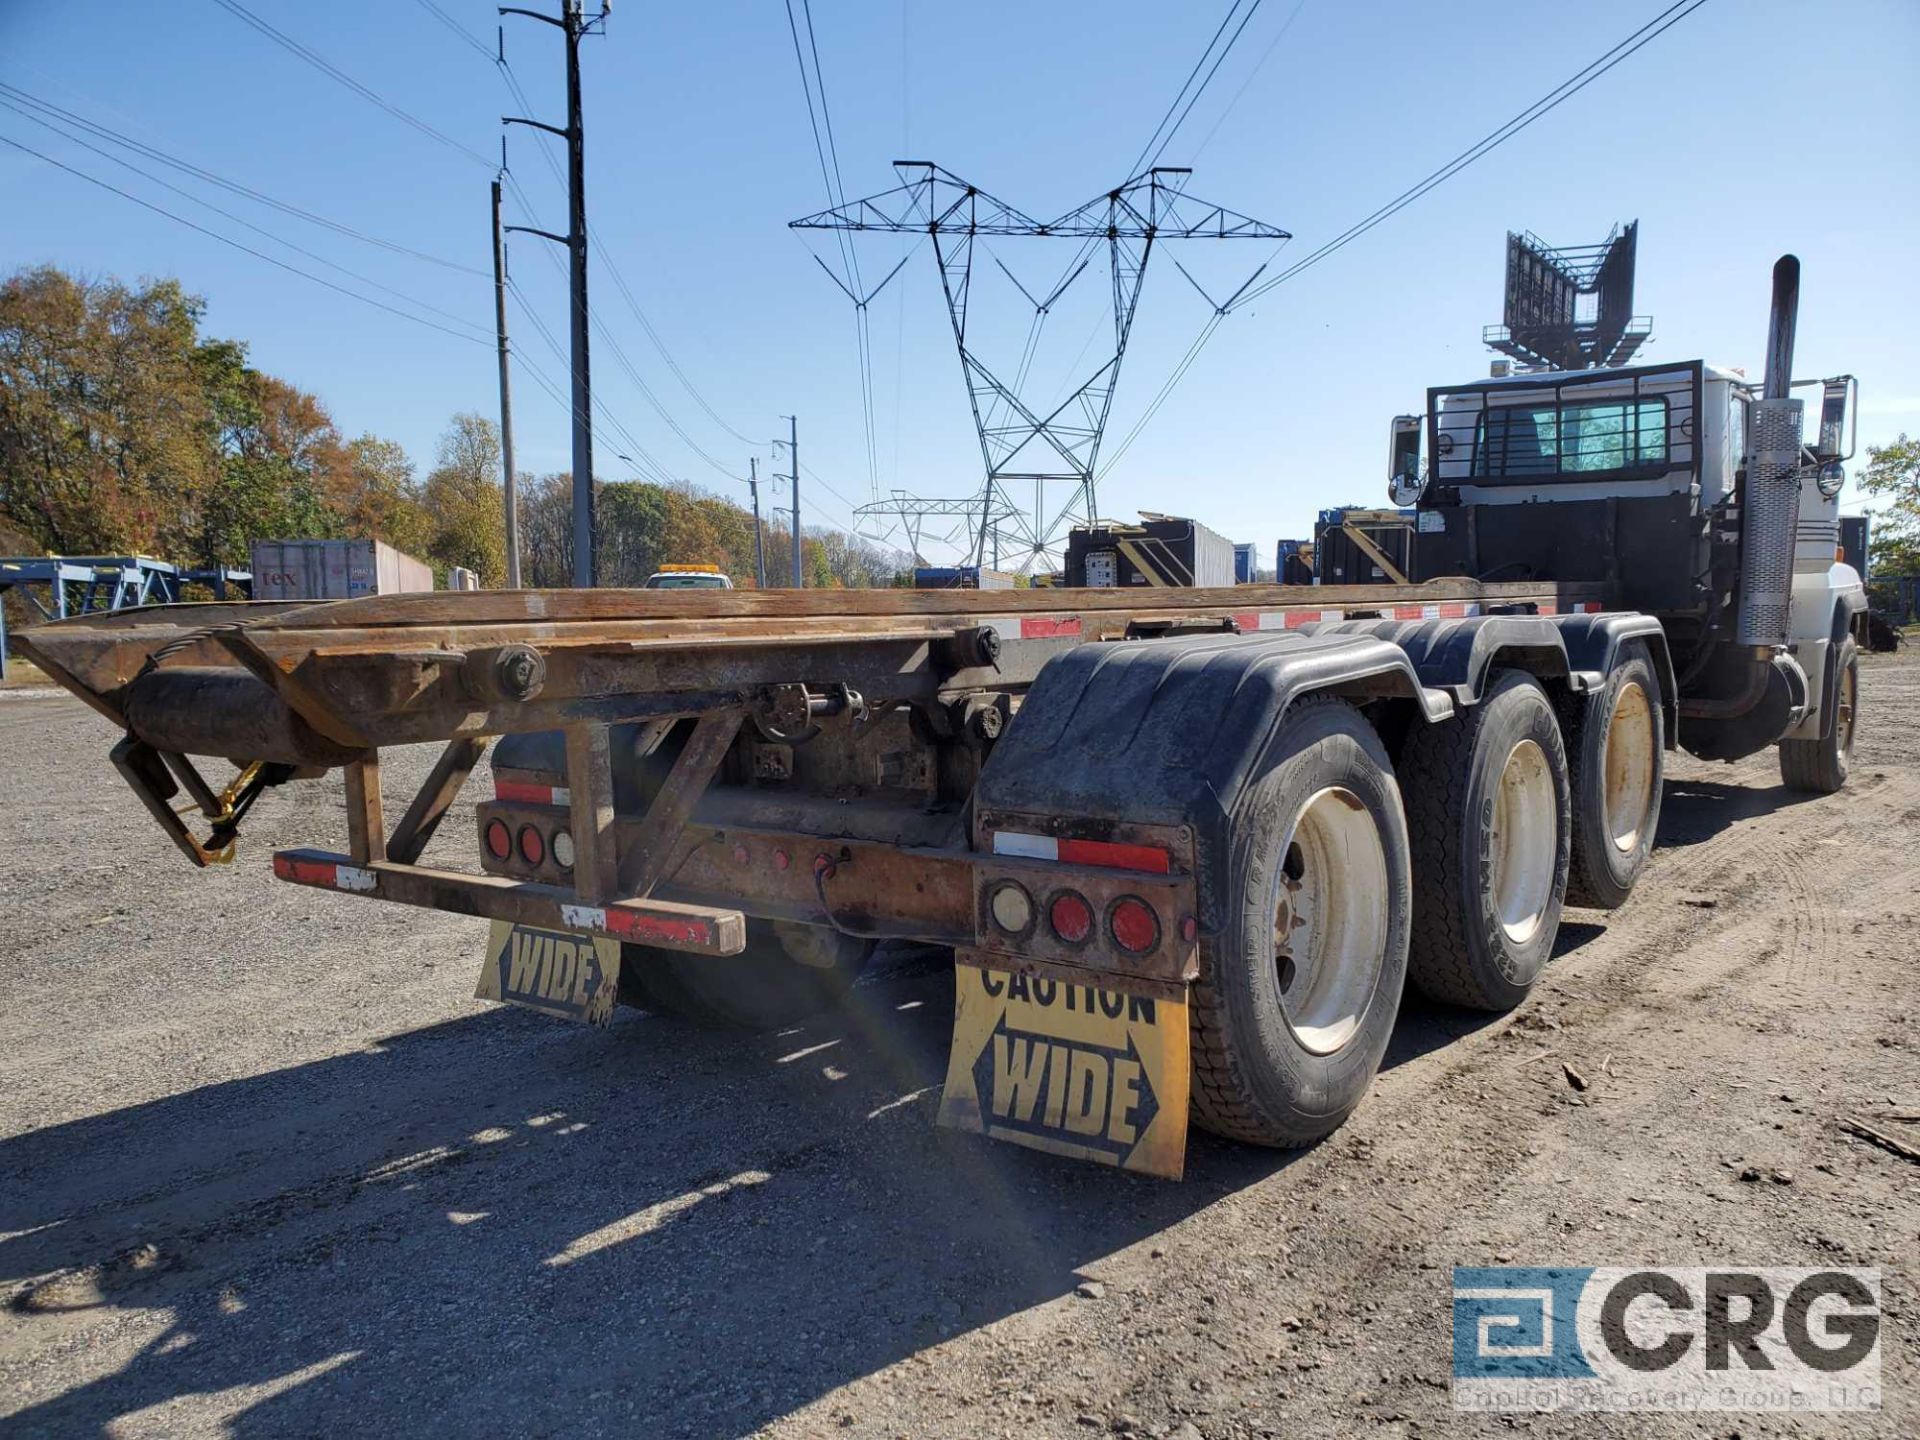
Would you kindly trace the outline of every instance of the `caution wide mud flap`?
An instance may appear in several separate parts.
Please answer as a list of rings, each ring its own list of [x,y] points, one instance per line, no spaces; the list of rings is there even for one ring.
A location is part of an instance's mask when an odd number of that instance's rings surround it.
[[[1159,995],[1147,995],[994,967],[994,956],[962,950],[956,954],[956,1009],[948,1073],[939,1115],[939,1123],[1039,1150],[1172,1179],[1183,1175],[1190,1081],[1188,1014],[1183,987],[1163,986]]]
[[[509,1002],[554,1017],[596,1024],[608,1022],[617,1000],[621,947],[617,940],[578,932],[496,919],[491,922],[486,953],[475,994],[477,998]]]

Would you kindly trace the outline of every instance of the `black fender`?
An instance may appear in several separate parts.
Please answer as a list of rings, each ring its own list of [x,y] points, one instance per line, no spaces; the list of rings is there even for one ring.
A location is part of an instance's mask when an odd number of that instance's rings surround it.
[[[1353,620],[1322,622],[1301,628],[1319,634],[1366,634],[1403,649],[1423,685],[1446,692],[1458,707],[1477,704],[1495,662],[1520,666],[1543,678],[1570,677],[1574,667],[1555,619],[1534,616],[1491,616],[1481,617],[1405,620]]]
[[[1189,829],[1196,861],[1201,925],[1211,933],[1225,915],[1223,886],[1233,818],[1250,786],[1264,771],[1288,707],[1309,694],[1337,693],[1360,700],[1391,696],[1412,700],[1429,722],[1446,719],[1454,712],[1450,696],[1421,683],[1405,651],[1376,635],[1294,632],[1198,635],[1083,645],[1046,663],[984,766],[974,793],[976,831],[1014,815],[1064,837],[1101,838],[1119,825]]]
[[[1573,613],[1550,619],[1560,632],[1575,675],[1590,677],[1586,683],[1571,686],[1577,691],[1600,687],[1616,665],[1620,648],[1635,639],[1646,641],[1659,685],[1666,749],[1677,748],[1679,724],[1678,690],[1664,629],[1654,616],[1632,612]]]

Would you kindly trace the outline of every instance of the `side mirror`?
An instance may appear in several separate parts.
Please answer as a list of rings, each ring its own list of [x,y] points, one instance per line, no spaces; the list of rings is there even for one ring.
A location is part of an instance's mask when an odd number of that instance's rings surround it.
[[[1419,472],[1420,435],[1424,417],[1411,415],[1401,415],[1393,418],[1390,457],[1389,496],[1395,506],[1408,506],[1416,501],[1425,487]]]
[[[1823,391],[1817,440],[1811,448],[1815,458],[1824,465],[1852,458],[1857,422],[1855,400],[1858,382],[1851,375],[1821,381]]]

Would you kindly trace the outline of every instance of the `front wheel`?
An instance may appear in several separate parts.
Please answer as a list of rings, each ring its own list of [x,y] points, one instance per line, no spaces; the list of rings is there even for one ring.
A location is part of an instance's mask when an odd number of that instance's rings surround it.
[[[1825,737],[1811,740],[1786,740],[1779,743],[1779,762],[1783,781],[1790,790],[1830,795],[1844,788],[1849,777],[1858,716],[1858,647],[1850,634],[1834,649],[1832,662],[1837,668],[1834,715]]]
[[[1410,918],[1408,831],[1390,761],[1370,725],[1350,704],[1321,697],[1296,704],[1283,719],[1271,768],[1250,787],[1231,827],[1229,922],[1220,936],[1202,944],[1200,979],[1190,992],[1194,1121],[1218,1135],[1269,1146],[1304,1146],[1336,1129],[1360,1102],[1377,1070],[1395,1022],[1404,982]]]

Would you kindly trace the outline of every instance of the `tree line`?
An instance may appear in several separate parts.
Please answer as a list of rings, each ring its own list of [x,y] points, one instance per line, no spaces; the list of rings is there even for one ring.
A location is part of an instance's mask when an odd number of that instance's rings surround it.
[[[43,266],[19,270],[0,284],[0,548],[25,547],[61,554],[145,554],[187,565],[246,565],[252,539],[372,537],[430,562],[442,581],[454,565],[476,571],[483,587],[505,584],[506,559],[499,434],[492,421],[474,412],[453,415],[424,477],[400,445],[369,433],[348,439],[318,397],[248,364],[246,344],[203,334],[204,302],[170,278],[128,284]],[[637,586],[663,563],[715,563],[742,587],[755,582],[754,517],[734,501],[686,486],[597,481],[596,509],[599,583]],[[519,476],[523,584],[563,588],[572,581],[571,477],[564,474]],[[802,562],[809,586],[906,584],[906,559],[900,553],[827,529],[804,531]],[[792,584],[790,531],[768,523],[764,541],[769,585]]]

